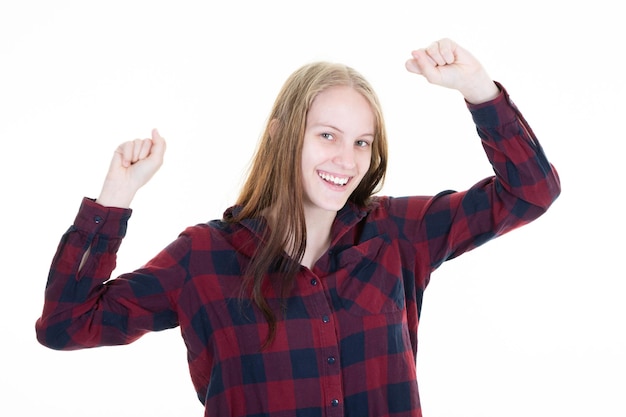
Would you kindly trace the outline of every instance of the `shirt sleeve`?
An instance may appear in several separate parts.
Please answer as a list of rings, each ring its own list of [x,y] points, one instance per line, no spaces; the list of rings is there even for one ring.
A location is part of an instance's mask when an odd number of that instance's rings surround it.
[[[389,206],[393,218],[402,219],[400,226],[401,234],[410,240],[418,257],[422,276],[426,277],[444,262],[536,219],[544,213],[559,195],[561,190],[559,177],[553,165],[548,161],[540,144],[530,127],[502,85],[498,84],[501,92],[494,100],[476,105],[467,103],[487,157],[495,174],[478,182],[468,190],[460,192],[448,190],[431,197],[419,196],[390,199]]]
[[[174,327],[178,324],[175,305],[172,301],[184,274],[180,259],[188,248],[185,238],[180,237],[150,261],[149,266],[110,280],[111,274],[116,265],[116,255],[122,240],[126,233],[127,224],[132,212],[128,209],[103,207],[90,199],[84,198],[74,222],[62,237],[51,265],[44,295],[43,311],[35,326],[37,338],[41,344],[54,349],[68,350],[107,345],[129,344],[147,332]]]

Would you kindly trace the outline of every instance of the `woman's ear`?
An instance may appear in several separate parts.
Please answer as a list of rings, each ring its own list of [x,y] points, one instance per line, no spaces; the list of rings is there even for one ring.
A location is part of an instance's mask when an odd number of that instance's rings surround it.
[[[269,134],[271,139],[274,141],[277,130],[279,127],[280,126],[279,123],[278,119],[274,118],[275,119],[270,120],[268,127]]]

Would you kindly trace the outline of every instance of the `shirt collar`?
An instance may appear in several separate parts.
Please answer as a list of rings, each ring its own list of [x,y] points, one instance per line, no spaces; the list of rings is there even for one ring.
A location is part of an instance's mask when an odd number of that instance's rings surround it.
[[[361,207],[351,202],[347,202],[338,212],[331,228],[331,239],[332,244],[366,216],[378,203],[377,198],[372,198],[370,204],[366,207]],[[240,221],[241,225],[261,239],[268,226],[265,218],[260,217],[258,218],[245,218]],[[232,218],[237,216],[242,210],[242,206],[235,205],[228,208],[224,213],[224,218]]]

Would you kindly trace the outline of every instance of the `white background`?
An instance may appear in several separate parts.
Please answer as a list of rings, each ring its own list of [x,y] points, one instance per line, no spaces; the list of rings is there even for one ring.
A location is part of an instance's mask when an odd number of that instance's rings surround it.
[[[624,16],[610,0],[581,2],[477,0],[419,1],[113,1],[3,1],[0,6],[0,160],[2,253],[0,392],[1,416],[201,416],[203,412],[187,373],[185,350],[178,330],[149,334],[131,346],[58,353],[37,344],[33,325],[41,310],[48,268],[61,235],[71,223],[83,196],[96,197],[115,146],[126,140],[147,136],[157,126],[168,141],[167,161],[151,182],[139,192],[116,272],[137,268],[175,238],[186,226],[217,218],[234,200],[270,107],[285,77],[302,64],[317,59],[341,61],[357,68],[371,81],[381,97],[390,135],[391,159],[384,195],[431,194],[447,188],[464,189],[490,173],[466,108],[458,93],[433,86],[403,69],[410,51],[445,36],[455,39],[481,59],[493,78],[502,82],[529,121],[561,177],[564,192],[545,216],[528,226],[444,265],[434,276],[425,298],[420,335],[418,373],[425,416],[626,416],[626,367],[624,241],[623,169],[624,119]]]

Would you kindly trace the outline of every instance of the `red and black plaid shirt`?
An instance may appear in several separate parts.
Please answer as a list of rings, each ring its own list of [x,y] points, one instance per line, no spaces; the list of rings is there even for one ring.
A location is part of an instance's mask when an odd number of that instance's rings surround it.
[[[421,416],[416,374],[417,332],[423,292],[433,271],[445,261],[532,220],[544,213],[560,192],[559,179],[529,127],[504,91],[496,100],[480,105],[468,105],[487,155],[497,176],[484,179],[465,192],[446,191],[434,196],[395,198],[378,196],[367,209],[347,205],[338,213],[332,229],[332,244],[311,270],[302,266],[282,314],[275,290],[269,284],[265,292],[271,306],[277,310],[278,323],[275,341],[267,350],[260,349],[267,336],[267,322],[251,302],[239,300],[241,276],[260,241],[260,231],[266,226],[262,219],[249,219],[233,225],[217,220],[189,228],[142,268],[109,281],[131,211],[100,206],[85,198],[75,221],[63,237],[53,261],[46,289],[43,313],[36,325],[39,342],[51,348],[67,350],[130,343],[146,333],[180,326],[187,349],[191,378],[208,416],[290,416],[309,417],[332,416]],[[82,256],[89,247],[89,257],[81,271],[77,272]]]

